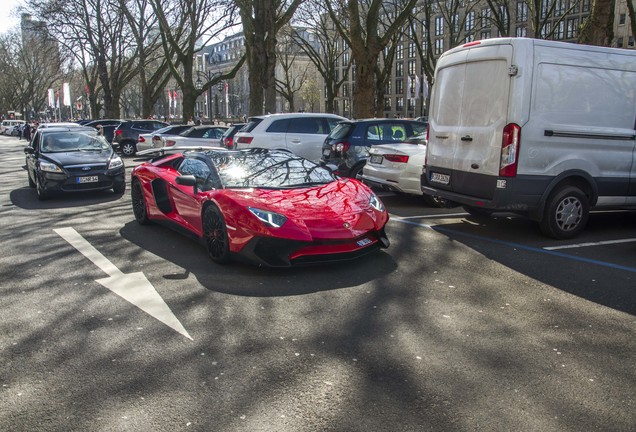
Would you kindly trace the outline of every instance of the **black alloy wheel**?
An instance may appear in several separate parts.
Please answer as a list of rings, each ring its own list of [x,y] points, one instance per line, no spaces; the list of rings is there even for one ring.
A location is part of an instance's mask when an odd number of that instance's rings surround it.
[[[48,199],[49,198],[49,194],[48,193],[41,182],[39,176],[36,175],[35,187],[38,200],[43,201]]]
[[[141,225],[146,225],[150,223],[150,219],[148,217],[147,208],[141,184],[139,180],[134,180],[131,187],[131,198],[133,211],[136,221]]]
[[[226,223],[220,210],[214,205],[210,205],[205,210],[203,216],[203,228],[205,244],[211,258],[215,263],[224,264],[230,262],[229,241]]]

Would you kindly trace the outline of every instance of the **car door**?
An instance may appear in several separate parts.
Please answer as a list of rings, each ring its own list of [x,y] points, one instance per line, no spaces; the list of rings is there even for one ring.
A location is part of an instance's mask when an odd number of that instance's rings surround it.
[[[37,164],[37,159],[39,151],[39,142],[41,138],[41,133],[37,132],[32,140],[27,147],[31,149],[29,154],[27,152],[26,158],[26,162],[28,173],[34,183],[36,178],[34,177]]]
[[[214,176],[212,168],[202,159],[195,157],[188,157],[183,160],[178,170],[181,175],[193,175],[197,180],[197,187],[175,184],[177,183],[170,183],[170,193],[176,210],[172,216],[175,221],[200,236],[202,235],[201,208],[204,199],[199,192],[212,189],[215,185],[210,181]]]
[[[322,147],[324,141],[329,132],[329,126],[323,117],[306,116],[308,117],[291,118],[286,135],[286,147],[295,154],[304,158],[317,162],[320,160]]]

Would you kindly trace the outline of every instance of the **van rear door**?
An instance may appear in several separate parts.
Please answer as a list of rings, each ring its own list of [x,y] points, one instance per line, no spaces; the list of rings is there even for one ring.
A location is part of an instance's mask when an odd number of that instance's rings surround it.
[[[513,48],[509,43],[483,46],[478,45],[449,55],[438,67],[435,80],[435,88],[432,96],[428,153],[428,181],[432,186],[475,197],[491,199],[494,193],[500,165],[502,136],[504,127],[507,123]]]

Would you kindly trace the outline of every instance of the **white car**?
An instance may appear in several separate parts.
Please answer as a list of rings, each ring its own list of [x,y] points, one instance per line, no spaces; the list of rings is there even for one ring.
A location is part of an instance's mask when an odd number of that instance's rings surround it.
[[[426,203],[432,206],[446,207],[449,203],[436,197],[431,197],[423,194],[421,190],[421,177],[425,163],[426,153],[426,133],[406,139],[403,143],[374,145],[369,148],[369,156],[363,169],[361,178],[363,182],[373,187],[391,191],[401,194],[409,194],[423,196]]]
[[[191,128],[191,125],[170,125],[150,133],[139,134],[137,145],[136,144],[137,151],[142,151],[154,148],[159,148],[164,146],[162,139],[162,137],[175,136]]]
[[[26,123],[24,120],[6,120],[2,122],[0,128],[0,132],[6,135],[17,136],[21,127]]]
[[[194,146],[207,147],[223,147],[220,143],[221,138],[228,128],[224,126],[212,125],[205,125],[203,126],[192,126],[178,135],[172,136],[162,136],[161,139],[163,145],[160,147],[190,147]]]
[[[247,125],[237,132],[234,138],[235,147],[238,149],[257,148],[282,149],[290,151],[299,156],[316,162],[320,160],[324,140],[331,131],[338,123],[348,119],[333,114],[319,113],[291,113],[287,114],[274,114],[251,117]]]

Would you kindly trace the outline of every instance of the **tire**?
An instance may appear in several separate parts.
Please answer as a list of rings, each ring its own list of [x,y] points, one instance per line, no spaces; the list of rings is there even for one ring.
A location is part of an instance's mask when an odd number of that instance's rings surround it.
[[[349,175],[350,178],[354,178],[358,180],[362,181],[361,177],[363,169],[365,164],[358,164],[353,167],[350,172]]]
[[[133,211],[136,221],[141,225],[148,225],[150,221],[148,214],[146,202],[141,184],[138,180],[134,180],[131,186],[131,198]]]
[[[115,182],[113,185],[113,192],[116,194],[123,195],[126,189],[126,183],[124,182]]]
[[[220,210],[214,205],[210,205],[205,210],[203,216],[203,232],[205,244],[208,253],[213,261],[220,264],[224,264],[230,262],[229,243],[229,239],[227,231],[227,227],[223,216]]]
[[[585,193],[575,186],[566,185],[554,191],[550,196],[546,204],[544,216],[540,223],[541,232],[548,236],[557,239],[570,239],[575,237],[586,227],[589,217],[589,211],[590,207],[589,200]]]
[[[465,205],[461,207],[463,208],[463,210],[468,213],[472,216],[476,218],[487,218],[491,216],[493,211],[489,210]]]
[[[120,147],[121,151],[124,156],[131,157],[135,155],[136,153],[136,144],[130,141],[126,141],[122,143],[121,142]]]
[[[45,189],[41,182],[39,178],[36,174],[35,187],[38,200],[43,201],[48,199],[50,195],[49,194]]]

